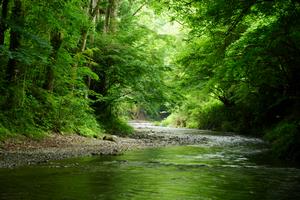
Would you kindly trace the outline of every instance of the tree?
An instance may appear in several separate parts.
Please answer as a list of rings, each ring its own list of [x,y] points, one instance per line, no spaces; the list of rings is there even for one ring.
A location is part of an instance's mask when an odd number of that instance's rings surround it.
[[[281,0],[271,1],[228,1],[223,0],[197,1],[177,1],[167,0],[165,1],[157,1],[153,3],[159,11],[164,12],[157,5],[163,5],[171,12],[174,19],[179,20],[190,29],[187,40],[187,46],[179,55],[176,63],[181,67],[184,79],[182,83],[183,89],[187,86],[193,91],[211,96],[220,101],[223,106],[218,105],[213,108],[207,108],[208,112],[202,112],[202,108],[192,108],[199,111],[198,123],[200,127],[204,124],[202,115],[206,115],[215,124],[214,128],[221,130],[237,131],[243,133],[267,133],[277,135],[272,138],[274,145],[278,142],[287,147],[280,154],[298,155],[295,145],[300,143],[292,141],[299,141],[299,131],[291,130],[292,135],[279,131],[291,126],[299,130],[299,125],[293,126],[299,123],[299,94],[298,90],[299,86],[296,76],[299,77],[299,19],[299,2],[290,0],[286,1]],[[203,108],[207,99],[203,103]]]
[[[12,13],[11,20],[14,20],[14,27],[11,27],[10,34],[10,41],[9,50],[14,53],[17,53],[21,45],[21,34],[20,30],[18,30],[23,24],[23,14],[22,1],[20,0],[15,0],[14,2],[14,6],[12,10]],[[10,58],[7,65],[7,69],[6,73],[7,77],[7,81],[8,83],[17,81],[16,80],[18,75],[19,69],[17,69],[17,65],[18,61],[15,57],[11,57],[13,58]]]
[[[1,107],[0,120],[0,129],[30,135],[48,131],[63,132],[74,132],[85,135],[97,135],[101,130],[100,126],[106,127],[109,122],[104,116],[108,116],[115,121],[117,126],[120,110],[129,110],[136,104],[142,105],[157,114],[160,105],[164,104],[167,98],[163,91],[167,90],[163,80],[163,74],[166,70],[164,60],[166,42],[171,39],[161,36],[138,22],[139,18],[137,12],[143,13],[140,8],[145,2],[137,2],[113,0],[92,0],[88,1],[76,0],[30,1],[24,0],[4,1],[0,2],[1,9],[0,30],[0,89],[1,93],[0,102]]]
[[[0,45],[4,45],[5,37],[5,32],[7,29],[7,24],[6,20],[7,22],[8,11],[9,7],[8,9],[9,0],[5,0],[1,1],[1,10],[0,27]]]

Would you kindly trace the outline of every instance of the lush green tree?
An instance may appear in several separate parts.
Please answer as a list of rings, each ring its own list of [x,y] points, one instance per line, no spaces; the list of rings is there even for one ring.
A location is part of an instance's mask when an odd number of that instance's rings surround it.
[[[4,17],[1,16],[2,24],[6,24],[3,32],[4,42],[1,46],[1,93],[5,95],[1,95],[1,126],[3,130],[9,130],[13,133],[22,133],[26,134],[39,133],[50,130],[55,131],[75,131],[81,134],[86,134],[99,132],[97,123],[93,116],[89,100],[84,97],[79,90],[74,89],[83,87],[85,76],[80,75],[81,68],[75,68],[80,63],[85,63],[82,59],[78,60],[78,54],[76,50],[80,36],[80,28],[88,21],[88,17],[83,11],[84,4],[80,1],[61,1],[41,2],[23,1],[9,1],[8,6],[2,4],[2,12],[6,9]],[[90,123],[82,121],[85,120]]]
[[[171,41],[170,37],[163,36],[158,34],[139,21],[146,9],[146,3],[141,1],[97,0],[72,0],[64,1],[58,0],[41,2],[37,1],[18,0],[10,1],[5,0],[1,2],[0,37],[1,60],[0,69],[0,86],[1,94],[0,103],[1,107],[0,122],[1,132],[6,132],[30,134],[48,131],[65,132],[74,132],[85,135],[95,135],[100,133],[100,126],[116,132],[122,132],[119,127],[126,129],[119,121],[119,115],[130,112],[131,107],[138,106],[155,116],[168,99],[164,91],[170,90],[164,85],[163,74],[167,71],[164,61],[168,45]]]
[[[95,101],[93,106],[100,121],[104,122],[111,127],[105,126],[113,132],[123,132],[118,127],[118,119],[121,113],[130,113],[132,108],[139,108],[145,112],[145,115],[154,117],[158,115],[161,108],[170,98],[170,90],[164,82],[164,76],[169,69],[165,65],[164,59],[167,55],[168,50],[167,46],[171,42],[172,36],[160,35],[153,30],[141,23],[136,15],[141,8],[132,5],[128,2],[123,1],[119,6],[120,12],[118,13],[121,21],[115,24],[112,30],[105,27],[104,34],[99,34],[95,37],[94,46],[97,47],[93,52],[93,60],[95,64],[91,69],[99,76],[99,80],[91,81],[90,86],[92,92],[89,97]],[[104,27],[106,18],[104,18]],[[130,12],[127,11],[131,7]]]
[[[175,125],[257,134],[270,140],[280,156],[288,155],[295,159],[299,158],[299,142],[300,97],[299,90],[300,62],[299,49],[300,27],[299,23],[300,7],[299,0],[258,0],[254,1],[226,0],[210,0],[206,1],[188,0],[181,1],[169,0],[146,1],[140,0],[55,0],[51,1],[1,0],[0,5],[0,133],[22,133],[29,134],[49,131],[64,132],[74,132],[86,135],[97,135],[103,126],[107,131],[118,133],[131,131],[120,117],[149,117],[158,119],[161,111],[173,112],[172,119]],[[179,25],[183,29],[181,34],[173,34]]]
[[[288,154],[297,157],[299,150],[296,146],[299,142],[299,87],[299,55],[299,2],[290,0],[286,1],[281,0],[267,1],[224,1],[220,0],[200,1],[167,1],[156,1],[154,4],[160,12],[164,12],[157,5],[165,5],[165,9],[171,10],[174,19],[179,20],[190,29],[187,40],[186,48],[179,55],[177,59],[178,67],[182,69],[182,89],[189,88],[191,92],[209,96],[207,99],[199,98],[199,105],[192,108],[197,114],[192,116],[189,111],[183,112],[187,121],[191,119],[198,120],[198,127],[247,133],[263,134],[267,129],[268,135],[272,135],[274,129],[274,137],[269,136],[277,149],[276,143],[285,144],[280,154],[284,155]],[[212,97],[219,100],[222,104],[212,104],[208,108],[206,102]],[[188,96],[186,106],[195,99]],[[283,131],[287,131],[287,127],[293,127],[290,134]],[[182,109],[186,109],[185,105]]]

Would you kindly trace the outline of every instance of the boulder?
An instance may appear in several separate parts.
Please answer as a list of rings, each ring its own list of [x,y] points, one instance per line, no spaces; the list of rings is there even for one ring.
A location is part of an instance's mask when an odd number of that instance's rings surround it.
[[[113,135],[105,135],[103,138],[103,140],[112,141],[113,142],[117,142],[118,138],[117,136]]]

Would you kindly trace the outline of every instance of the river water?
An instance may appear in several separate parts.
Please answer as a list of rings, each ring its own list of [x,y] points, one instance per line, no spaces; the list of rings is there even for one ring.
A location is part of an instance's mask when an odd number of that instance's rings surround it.
[[[47,164],[11,169],[0,169],[0,199],[76,199],[139,200],[187,200],[191,199],[206,200],[300,200],[300,169],[283,162],[278,161],[270,157],[265,144],[259,139],[230,135],[214,135],[210,132],[182,129],[154,128],[146,124],[139,128],[153,129],[155,133],[159,130],[168,131],[168,134],[196,134],[206,138],[205,142],[195,145],[174,146],[151,149],[138,150],[128,152],[123,155],[80,158],[61,161],[55,161]]]

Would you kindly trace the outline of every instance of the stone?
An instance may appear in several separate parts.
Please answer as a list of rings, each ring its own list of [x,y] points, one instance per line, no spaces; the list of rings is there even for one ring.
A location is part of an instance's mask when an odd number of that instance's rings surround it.
[[[113,135],[105,135],[103,138],[103,140],[112,141],[113,142],[117,142],[118,138],[117,136]]]

